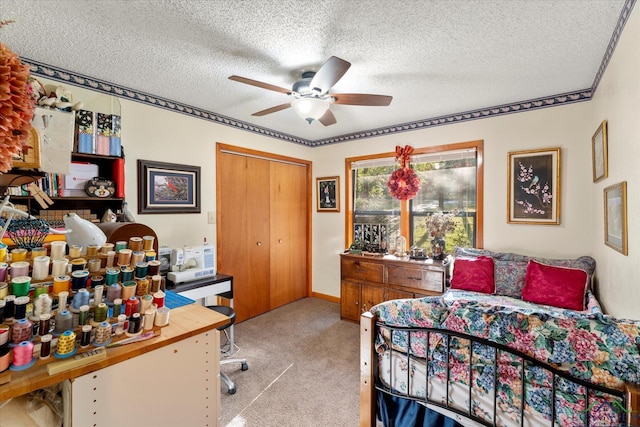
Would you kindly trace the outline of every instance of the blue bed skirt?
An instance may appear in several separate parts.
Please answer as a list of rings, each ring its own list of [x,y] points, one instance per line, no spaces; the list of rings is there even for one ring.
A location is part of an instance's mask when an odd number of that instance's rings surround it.
[[[378,407],[378,416],[386,427],[464,427],[454,420],[434,411],[415,401],[407,399],[403,399],[380,392],[377,393]]]

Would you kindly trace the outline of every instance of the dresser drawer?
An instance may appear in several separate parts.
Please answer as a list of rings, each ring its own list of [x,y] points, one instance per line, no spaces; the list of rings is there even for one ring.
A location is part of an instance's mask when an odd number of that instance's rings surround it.
[[[383,283],[383,273],[384,267],[382,264],[350,259],[341,259],[341,278],[344,280],[350,280],[372,282]]]
[[[387,266],[387,283],[391,286],[400,286],[437,292],[443,292],[444,272],[431,270],[394,266]]]

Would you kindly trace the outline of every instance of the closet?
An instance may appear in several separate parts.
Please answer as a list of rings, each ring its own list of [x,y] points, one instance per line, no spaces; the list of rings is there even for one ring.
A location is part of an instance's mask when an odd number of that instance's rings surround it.
[[[217,267],[219,271],[234,276],[234,306],[238,322],[258,315],[308,295],[310,247],[310,183],[311,164],[307,161],[274,155],[218,143],[217,148]]]

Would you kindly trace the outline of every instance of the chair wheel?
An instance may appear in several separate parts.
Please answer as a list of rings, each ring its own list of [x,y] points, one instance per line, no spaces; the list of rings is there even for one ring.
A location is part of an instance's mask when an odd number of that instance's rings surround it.
[[[232,395],[236,393],[236,389],[234,386],[233,388],[229,388],[228,390],[228,394]]]
[[[244,371],[248,370],[248,364],[245,362],[244,361],[241,365],[241,370]]]

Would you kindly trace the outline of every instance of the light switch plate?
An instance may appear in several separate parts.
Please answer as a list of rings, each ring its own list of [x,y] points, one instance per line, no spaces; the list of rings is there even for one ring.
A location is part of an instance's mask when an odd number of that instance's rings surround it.
[[[216,212],[214,211],[208,211],[208,224],[215,224],[216,222]]]

